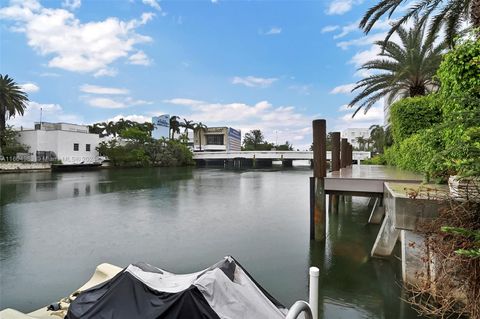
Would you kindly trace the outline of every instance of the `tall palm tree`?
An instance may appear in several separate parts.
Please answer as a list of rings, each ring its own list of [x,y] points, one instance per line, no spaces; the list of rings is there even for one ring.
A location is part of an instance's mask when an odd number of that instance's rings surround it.
[[[202,134],[200,133],[204,132],[207,127],[206,125],[201,122],[199,122],[195,124],[195,126],[194,130],[197,131],[198,131],[199,137],[199,149],[201,152],[202,148],[202,142],[201,138]]]
[[[408,3],[409,7],[404,15],[393,23],[391,28],[385,40],[385,43],[395,31],[408,20],[413,17],[419,16],[423,22],[427,21],[430,16],[433,16],[430,22],[429,31],[429,37],[433,37],[439,31],[442,26],[445,26],[445,39],[447,43],[452,44],[455,37],[459,32],[462,26],[462,22],[468,21],[473,28],[480,28],[480,0],[416,0],[414,3]],[[377,4],[372,7],[366,12],[359,25],[366,33],[370,32],[374,25],[382,16],[387,15],[389,19],[399,6],[404,5],[411,0],[380,0]]]
[[[400,45],[392,41],[383,42],[379,41],[375,44],[379,46],[384,45],[384,50],[380,53],[378,58],[363,64],[360,70],[379,71],[357,82],[352,92],[359,90],[363,90],[349,103],[349,107],[358,106],[353,115],[363,108],[365,113],[370,109],[372,105],[385,96],[389,104],[399,97],[411,97],[419,95],[424,95],[437,88],[434,76],[440,64],[442,56],[441,54],[445,47],[442,43],[438,45],[434,44],[436,37],[425,38],[425,26],[421,24],[417,24],[407,31],[404,27],[399,27],[397,32],[401,41]]]
[[[366,139],[363,137],[361,136],[356,138],[356,142],[357,142],[359,146],[359,150],[364,151],[365,149]]]
[[[28,96],[18,85],[14,80],[7,75],[0,75],[0,155],[2,146],[5,146],[6,120],[10,118],[14,117],[19,114],[23,116],[25,110],[27,106],[27,102],[29,101]]]
[[[178,121],[179,117],[177,116],[172,116],[171,118],[170,116],[170,120],[169,124],[170,124],[171,137],[172,141],[174,138],[174,134],[176,133],[180,134],[180,122]]]
[[[379,153],[383,153],[385,144],[385,131],[383,127],[384,126],[377,125],[373,125],[369,127],[370,131],[370,139],[372,142],[374,151],[378,152]]]
[[[183,123],[180,125],[184,127],[185,131],[185,133],[189,134],[188,133],[188,130],[191,129],[193,130],[194,128],[194,123],[195,125],[194,121],[185,119],[183,119]]]

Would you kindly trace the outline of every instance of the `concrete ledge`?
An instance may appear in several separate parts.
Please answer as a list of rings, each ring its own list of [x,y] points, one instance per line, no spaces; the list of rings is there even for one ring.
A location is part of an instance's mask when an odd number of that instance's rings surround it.
[[[47,170],[51,169],[51,164],[49,163],[24,162],[0,162],[0,173],[17,172],[21,171],[42,170]]]

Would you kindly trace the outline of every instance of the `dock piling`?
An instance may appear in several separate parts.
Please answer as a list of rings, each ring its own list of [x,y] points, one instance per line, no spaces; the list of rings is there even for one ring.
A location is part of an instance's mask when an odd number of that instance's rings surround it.
[[[332,134],[331,132],[332,144],[332,158],[331,162],[332,167],[332,171],[339,171],[340,169],[340,141],[341,137],[340,136],[340,132],[333,132]]]
[[[313,134],[313,150],[314,172],[314,177],[318,178],[322,178],[326,177],[327,164],[326,157],[326,120],[319,119],[312,122]]]
[[[340,167],[343,168],[347,167],[347,161],[348,145],[348,141],[346,138],[342,138],[341,141],[341,150],[340,163],[341,161]]]

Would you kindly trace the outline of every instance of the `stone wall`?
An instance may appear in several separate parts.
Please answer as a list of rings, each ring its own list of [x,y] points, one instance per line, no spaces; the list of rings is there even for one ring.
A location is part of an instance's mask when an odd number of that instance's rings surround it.
[[[5,172],[19,171],[38,170],[44,170],[52,168],[50,163],[46,163],[24,162],[0,162],[0,173]]]

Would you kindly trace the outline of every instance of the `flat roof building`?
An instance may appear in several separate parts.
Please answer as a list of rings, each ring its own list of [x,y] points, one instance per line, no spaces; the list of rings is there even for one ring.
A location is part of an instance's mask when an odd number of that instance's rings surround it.
[[[370,129],[368,128],[348,128],[341,133],[341,137],[343,138],[347,138],[348,141],[353,147],[358,148],[360,146],[357,139],[358,137],[362,137],[366,139],[370,138]]]
[[[54,123],[43,122],[39,123],[35,123],[35,129],[17,131],[19,135],[18,141],[23,144],[29,147],[29,152],[31,156],[31,162],[60,160],[64,164],[69,164],[90,163],[97,162],[99,154],[96,148],[100,142],[100,138],[98,134],[93,134],[89,133],[88,126],[66,123]]]
[[[198,129],[194,130],[194,151],[241,151],[241,131],[234,129],[230,127],[208,127],[204,129]]]

